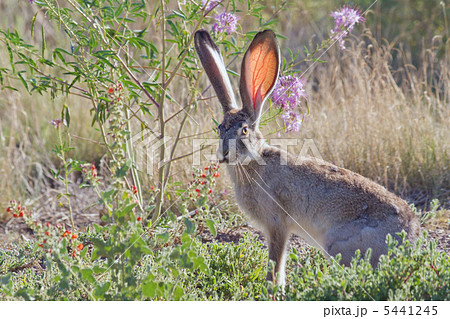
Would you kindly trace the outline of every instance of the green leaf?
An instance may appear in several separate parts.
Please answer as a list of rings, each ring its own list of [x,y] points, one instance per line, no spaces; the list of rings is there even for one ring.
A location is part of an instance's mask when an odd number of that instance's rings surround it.
[[[185,232],[185,233],[189,234],[193,234],[195,230],[195,226],[192,222],[192,221],[185,217],[183,217],[183,221],[186,227]]]
[[[44,57],[45,49],[46,49],[45,36],[45,32],[43,24],[42,27],[42,47],[41,56]]]
[[[2,277],[1,278],[1,284],[4,285],[8,285],[10,282],[12,274],[10,273],[9,272],[6,276]]]
[[[115,214],[118,218],[123,217],[126,215],[128,215],[137,204],[135,203],[133,203],[126,206],[122,209],[116,211]]]
[[[90,269],[81,269],[81,272],[80,270],[83,279],[88,281],[89,283],[94,284],[96,281],[95,277],[93,275],[93,271]]]
[[[32,19],[31,32],[31,38],[33,38],[34,33],[34,29],[37,15],[39,12],[40,11],[36,11],[36,12]]]
[[[234,76],[239,77],[239,74],[236,72],[232,70],[228,69],[227,68],[227,73],[228,73]]]
[[[198,205],[199,207],[203,207],[205,206],[207,201],[207,197],[205,196],[201,196],[198,201]]]
[[[70,115],[69,108],[67,104],[64,104],[63,107],[61,114],[61,118],[64,120],[65,120],[67,126],[71,125],[70,124]]]
[[[15,297],[22,297],[24,300],[29,301],[34,299],[27,293],[29,292],[27,288],[23,288],[19,290],[18,290],[15,295]]]
[[[28,92],[29,90],[28,85],[25,79],[23,78],[22,73],[26,72],[24,71],[20,71],[18,74],[19,77],[22,83],[26,89]]]
[[[154,282],[148,282],[144,283],[142,288],[142,292],[145,297],[154,298],[156,294],[156,292],[157,284]]]
[[[206,222],[206,224],[213,236],[215,237],[217,236],[217,232],[216,230],[214,221],[213,221],[209,219],[207,219]]]
[[[167,232],[165,232],[161,234],[157,234],[157,238],[162,239],[160,240],[164,243],[167,243],[169,239],[169,233]]]
[[[132,163],[131,159],[127,159],[123,166],[119,169],[118,169],[116,173],[116,177],[121,178],[127,175],[128,170],[131,168]]]
[[[184,294],[184,290],[180,287],[177,286],[175,289],[173,297],[173,300],[178,301],[179,301]]]
[[[97,287],[94,291],[94,296],[97,297],[104,297],[105,293],[109,290],[111,284],[109,283],[111,282],[107,282],[102,285],[98,286]]]

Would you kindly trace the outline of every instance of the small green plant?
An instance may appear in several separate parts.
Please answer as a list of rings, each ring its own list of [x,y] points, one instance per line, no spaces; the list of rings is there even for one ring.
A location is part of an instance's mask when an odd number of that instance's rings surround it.
[[[300,256],[293,254],[290,261],[292,269],[289,275],[284,293],[279,292],[274,296],[266,295],[265,299],[290,300],[441,300],[450,300],[450,258],[447,254],[436,249],[436,241],[426,241],[427,233],[423,234],[416,244],[412,245],[405,239],[406,233],[401,233],[402,242],[398,242],[388,235],[387,240],[389,247],[388,254],[382,256],[377,268],[373,269],[367,256],[363,257],[357,252],[350,267],[345,267],[334,261],[328,261],[319,254]]]

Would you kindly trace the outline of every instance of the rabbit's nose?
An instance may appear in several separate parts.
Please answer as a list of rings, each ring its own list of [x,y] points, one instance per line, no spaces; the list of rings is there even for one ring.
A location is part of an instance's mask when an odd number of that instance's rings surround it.
[[[227,155],[228,157],[229,152],[230,151],[227,150],[223,151],[223,152],[219,158],[219,162],[221,163],[226,162],[228,162]]]

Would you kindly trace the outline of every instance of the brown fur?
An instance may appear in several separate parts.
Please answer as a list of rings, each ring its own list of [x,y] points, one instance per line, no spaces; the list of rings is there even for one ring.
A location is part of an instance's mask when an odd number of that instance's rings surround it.
[[[296,162],[294,157],[266,143],[258,127],[261,105],[253,106],[245,104],[241,110],[227,102],[224,106],[224,119],[220,127],[220,137],[226,147],[218,151],[219,160],[227,162],[230,175],[235,187],[236,199],[240,208],[261,228],[268,238],[269,258],[275,262],[275,273],[279,274],[278,284],[284,284],[284,271],[286,243],[291,233],[298,234],[310,244],[319,248],[329,257],[341,254],[343,264],[349,265],[357,249],[363,253],[372,248],[371,263],[375,267],[381,254],[387,253],[386,235],[390,234],[394,236],[403,230],[407,232],[409,241],[415,241],[419,233],[419,224],[418,220],[406,202],[376,183],[356,173],[321,160],[305,157]],[[278,50],[273,34],[266,32],[258,33],[246,54],[259,42],[272,43],[274,52]],[[206,39],[210,36],[203,32],[196,38],[196,49],[202,51],[204,43],[210,43],[210,39],[202,43],[197,39]],[[230,140],[236,140],[236,157],[234,160],[228,153]],[[223,96],[231,96],[232,92],[223,92],[224,88],[215,88],[220,100],[226,100]],[[214,62],[207,57],[201,60],[206,70]],[[218,74],[207,72],[209,77],[214,76],[217,84]],[[243,101],[252,101],[248,96],[243,97]],[[245,127],[249,128],[245,134],[241,131]],[[270,281],[274,277],[269,273],[267,277]],[[282,166],[283,159],[287,164]],[[223,83],[229,79],[221,79]]]

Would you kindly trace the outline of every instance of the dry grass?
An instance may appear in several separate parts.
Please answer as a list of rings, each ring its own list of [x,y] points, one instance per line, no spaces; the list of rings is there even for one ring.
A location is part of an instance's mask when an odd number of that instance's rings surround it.
[[[409,65],[402,65],[394,70],[391,65],[393,51],[387,43],[377,44],[368,32],[360,43],[356,42],[345,54],[332,53],[327,64],[318,65],[308,77],[308,82],[315,85],[309,90],[311,115],[307,120],[303,128],[304,135],[314,138],[325,159],[360,173],[375,180],[379,183],[404,196],[410,196],[421,203],[436,196],[448,201],[450,179],[449,167],[450,161],[450,133],[448,125],[448,119],[450,115],[450,65],[440,61],[436,63],[440,70],[440,78],[428,79],[427,62],[436,59],[433,51],[424,52],[423,59],[424,69],[418,70]],[[400,76],[405,77],[402,82],[398,81]],[[436,88],[440,88],[441,92],[437,95]]]
[[[326,55],[327,64],[317,64],[305,75],[308,85],[310,112],[298,136],[285,135],[292,138],[312,138],[324,159],[353,170],[373,179],[397,193],[423,205],[432,198],[439,197],[444,204],[449,204],[450,165],[450,135],[448,125],[450,114],[450,63],[437,55],[437,48],[424,45],[420,66],[409,65],[408,52],[397,52],[385,40],[378,44],[367,30],[362,37],[351,39],[345,53],[333,48]],[[67,101],[62,98],[53,101],[47,96],[30,96],[22,92],[16,93],[6,90],[0,92],[0,185],[0,217],[7,202],[11,199],[34,198],[51,186],[48,176],[48,168],[56,163],[51,151],[55,139],[53,128],[47,123],[58,116],[63,103],[70,104],[72,117],[71,134],[99,140],[95,130],[90,127],[90,115],[84,100],[72,98]],[[282,31],[290,40],[282,42],[282,53],[287,55],[287,47],[297,49],[308,42],[312,33],[325,26],[315,26],[303,8],[303,19],[293,24],[285,25]],[[199,103],[200,112],[194,113],[194,120],[188,119],[183,135],[187,136],[210,130],[213,126],[208,109],[220,119],[217,100]],[[1,2],[0,7],[5,16],[14,19],[1,21],[0,27],[14,26],[23,32],[29,27],[23,21],[28,21],[33,17],[26,5],[20,4],[8,4]],[[97,145],[81,140],[74,140],[77,159],[98,160],[105,152]],[[174,180],[188,181],[192,171],[190,158],[176,162],[173,168]],[[183,88],[174,83],[172,88],[178,102],[184,106]],[[180,145],[179,156],[192,150],[192,140],[187,138]],[[46,26],[47,33],[56,44],[62,36],[50,26]],[[0,48],[0,66],[8,64],[8,58],[4,48]],[[407,58],[401,63],[395,58],[397,67],[393,67],[393,55],[403,55]],[[169,106],[166,114],[171,114],[181,107],[175,104]],[[281,16],[281,21],[296,13],[292,9]],[[228,179],[221,179],[220,189],[228,186]],[[24,11],[20,18],[13,14],[18,8]],[[154,184],[152,177],[146,177],[146,184]],[[263,128],[266,133],[273,131],[273,126]],[[306,29],[310,31],[301,32],[295,31]],[[303,71],[307,65],[301,65]],[[292,152],[299,151],[293,147]],[[233,84],[237,88],[236,79]]]

